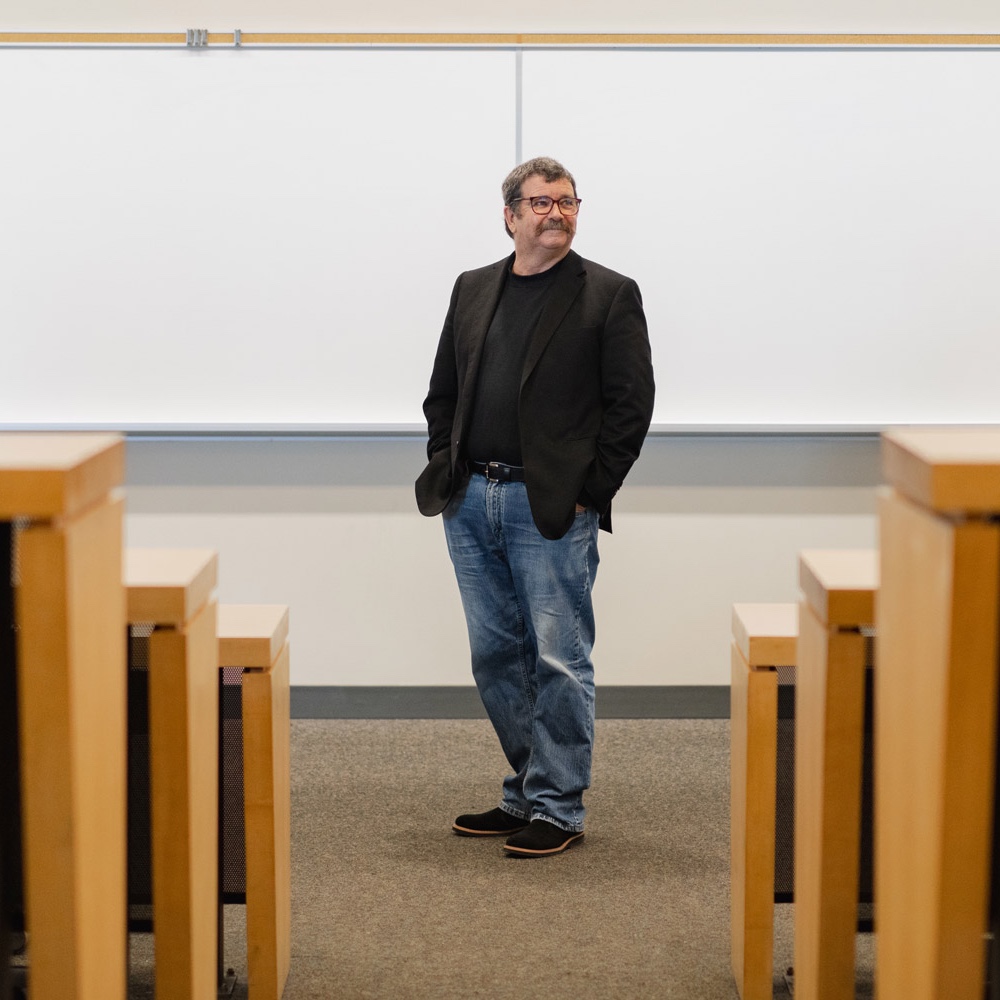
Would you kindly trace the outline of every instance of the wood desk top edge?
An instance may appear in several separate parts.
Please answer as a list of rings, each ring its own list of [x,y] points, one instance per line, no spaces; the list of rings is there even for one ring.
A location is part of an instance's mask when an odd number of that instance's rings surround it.
[[[125,482],[125,442],[121,434],[93,433],[12,432],[0,434],[0,518],[9,519],[23,517],[44,519],[71,515],[95,503]]]
[[[158,624],[182,624],[191,618],[208,600],[217,585],[218,559],[216,551],[205,549],[131,548],[125,549],[123,564],[123,577],[127,595],[128,617],[130,622],[154,622]]]
[[[287,605],[264,605],[220,604],[217,613],[217,633],[219,641],[219,667],[270,667],[287,641],[288,633],[289,610]]]
[[[800,586],[807,602],[821,620],[829,626],[855,627],[873,624],[875,597],[880,583],[880,560],[878,549],[810,549],[799,553],[799,576]]]
[[[987,514],[1000,512],[1000,426],[892,428],[882,434],[882,468],[885,481],[918,504],[943,513]]]
[[[733,640],[750,667],[795,666],[798,631],[798,605],[790,602],[775,602],[759,603],[744,602],[732,604],[732,624]]]

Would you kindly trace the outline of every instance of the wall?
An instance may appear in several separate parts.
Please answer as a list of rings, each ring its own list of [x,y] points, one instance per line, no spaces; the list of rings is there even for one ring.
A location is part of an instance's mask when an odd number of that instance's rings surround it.
[[[507,0],[503,3],[471,3],[467,0],[431,0],[417,5],[400,0],[371,0],[366,4],[296,0],[278,4],[270,0],[150,0],[140,5],[131,0],[94,0],[84,7],[75,0],[8,0],[0,17],[0,30],[175,31],[198,27],[212,30],[358,32],[665,32],[980,33],[1000,31],[1000,10],[992,0],[825,0],[671,0],[622,0],[613,4],[603,0]]]
[[[461,613],[439,526],[414,512],[411,483],[422,462],[423,442],[408,438],[373,440],[130,440],[128,451],[128,544],[209,546],[220,550],[221,600],[278,601],[292,606],[293,684],[465,684],[469,681]],[[797,551],[804,547],[872,546],[876,543],[875,492],[879,479],[877,441],[868,437],[653,437],[616,504],[616,534],[602,537],[602,564],[597,584],[599,680],[607,684],[725,684],[728,680],[729,605],[736,600],[795,600]],[[0,30],[173,31],[189,27],[281,31],[404,31],[998,32],[1000,8],[990,0],[816,4],[774,0],[749,5],[728,0],[652,3],[647,0],[529,4],[521,0],[492,7],[445,0],[419,7],[392,2],[334,7],[317,3],[155,2],[138,7],[124,0],[101,0],[82,9],[68,0],[8,0],[0,17]]]
[[[132,441],[128,445],[127,530],[129,545],[207,546],[219,550],[221,600],[289,603],[294,646],[293,683],[303,685],[442,685],[470,683],[464,623],[439,519],[423,519],[414,509],[412,482],[423,461],[423,441],[415,439]],[[601,563],[596,590],[598,637],[595,657],[600,682],[607,684],[727,684],[731,602],[797,599],[797,553],[801,548],[868,547],[875,544],[875,487],[878,481],[878,444],[874,439],[656,436],[648,439],[643,455],[615,503],[615,532],[601,537]]]

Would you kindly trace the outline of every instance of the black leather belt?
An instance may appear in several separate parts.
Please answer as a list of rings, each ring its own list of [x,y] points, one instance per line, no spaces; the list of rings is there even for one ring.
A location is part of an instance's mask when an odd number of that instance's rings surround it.
[[[525,471],[523,467],[507,465],[503,463],[495,462],[482,463],[470,461],[468,466],[472,472],[483,475],[489,480],[499,482],[525,482]]]

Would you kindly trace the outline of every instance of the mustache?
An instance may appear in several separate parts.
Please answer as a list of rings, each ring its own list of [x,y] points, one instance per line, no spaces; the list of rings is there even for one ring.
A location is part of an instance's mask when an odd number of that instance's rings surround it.
[[[572,231],[570,226],[563,218],[557,219],[548,219],[540,226],[539,231],[541,232],[549,230],[561,230],[568,233]]]

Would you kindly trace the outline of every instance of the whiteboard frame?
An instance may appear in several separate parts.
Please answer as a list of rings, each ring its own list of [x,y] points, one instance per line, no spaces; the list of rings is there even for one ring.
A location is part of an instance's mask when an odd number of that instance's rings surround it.
[[[906,49],[960,51],[971,49],[1000,50],[1000,34],[744,34],[614,34],[560,35],[437,33],[402,34],[243,32],[206,32],[207,47],[254,47],[276,49],[351,48],[418,48],[480,48],[519,52],[552,49],[750,49],[779,48],[869,50]],[[328,439],[357,438],[409,438],[426,434],[421,423],[277,424],[266,425],[182,423],[164,424],[71,424],[74,430],[124,430],[128,435],[150,440],[198,437],[212,438],[277,439],[284,437]],[[0,32],[0,48],[165,48],[190,47],[184,34],[135,32]],[[870,424],[653,424],[650,435],[707,436],[806,436],[870,438],[884,428]],[[0,423],[0,430],[66,430],[66,423]]]

